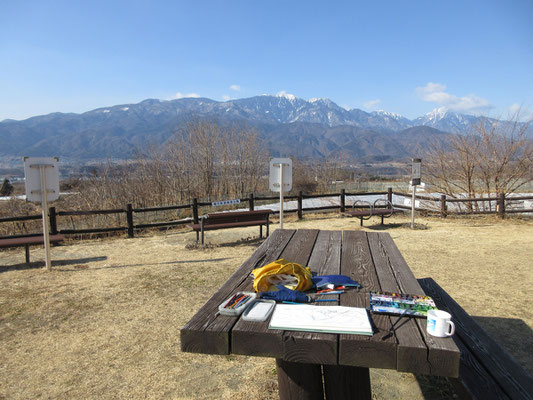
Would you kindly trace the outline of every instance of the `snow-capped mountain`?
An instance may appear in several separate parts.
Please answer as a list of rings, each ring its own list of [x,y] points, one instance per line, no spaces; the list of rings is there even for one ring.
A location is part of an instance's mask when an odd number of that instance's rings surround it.
[[[149,99],[136,104],[129,104],[100,108],[81,114],[69,114],[55,113],[43,116],[33,117],[23,121],[8,120],[0,122],[0,126],[7,124],[38,125],[51,119],[76,120],[83,124],[89,124],[93,120],[115,120],[134,119],[142,114],[152,122],[153,118],[166,120],[181,115],[190,114],[228,118],[239,118],[262,123],[285,123],[304,122],[325,124],[331,127],[344,125],[370,129],[397,131],[411,127],[424,125],[450,132],[459,133],[464,132],[466,127],[477,121],[478,117],[436,109],[429,113],[414,120],[410,120],[398,114],[382,110],[369,112],[358,109],[347,110],[326,98],[314,98],[307,101],[290,94],[283,93],[275,96],[265,95],[220,102],[205,98],[186,98],[165,101]]]
[[[305,122],[325,124],[329,126],[348,125],[358,125],[353,120],[348,110],[344,109],[328,99],[312,99],[308,101],[289,94],[284,94],[280,95],[274,96],[265,95],[225,102],[235,105],[258,121],[276,123],[284,123]]]
[[[290,94],[283,94],[275,96],[266,95],[228,101],[220,104],[226,105],[225,115],[246,116],[258,121],[277,123],[285,123],[304,122],[325,124],[330,127],[341,126],[353,126],[368,129],[374,129],[395,132],[414,126],[428,126],[454,133],[464,133],[472,123],[477,121],[479,117],[435,110],[414,120],[410,120],[398,114],[389,112],[383,110],[368,112],[358,109],[347,110],[326,98],[313,98],[307,101]],[[218,115],[222,115],[219,111]]]
[[[340,148],[358,156],[371,155],[380,148],[379,156],[388,155],[396,157],[406,153],[399,141],[416,140],[417,146],[423,147],[429,137],[436,137],[438,132],[465,133],[471,124],[478,121],[477,117],[436,110],[414,120],[410,120],[400,115],[381,110],[368,113],[359,109],[348,110],[325,98],[304,99],[284,93],[275,96],[265,95],[226,101],[217,101],[205,98],[185,98],[165,101],[149,99],[136,104],[126,104],[100,108],[80,114],[68,113],[56,113],[34,117],[21,121],[8,120],[0,122],[0,155],[56,155],[72,158],[125,158],[144,145],[162,143],[189,121],[205,118],[227,124],[238,122],[254,127],[270,146],[270,152],[280,154],[285,149],[297,148],[306,156],[325,155]],[[414,129],[422,125],[440,130]]]
[[[471,115],[460,114],[448,111],[444,108],[438,108],[412,121],[413,126],[429,126],[443,131],[455,133],[465,133],[475,124],[479,122],[479,117]]]

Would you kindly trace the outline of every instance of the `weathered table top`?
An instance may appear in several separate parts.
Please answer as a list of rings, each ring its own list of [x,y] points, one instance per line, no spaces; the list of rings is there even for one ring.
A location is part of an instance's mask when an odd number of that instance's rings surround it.
[[[438,338],[426,335],[426,319],[404,318],[395,326],[393,335],[389,335],[389,330],[398,317],[370,314],[375,332],[373,336],[285,331],[268,329],[268,322],[249,322],[236,317],[216,315],[220,303],[237,291],[253,291],[250,271],[281,258],[307,266],[319,275],[334,274],[347,275],[362,285],[361,291],[350,291],[341,295],[338,303],[321,303],[321,306],[334,305],[368,307],[368,292],[378,290],[423,295],[423,291],[389,234],[358,231],[282,230],[276,230],[204,305],[181,330],[181,347],[183,351],[213,354],[235,354],[270,357],[299,363],[396,369],[398,371],[454,377],[458,377],[460,352],[452,340],[448,338]]]

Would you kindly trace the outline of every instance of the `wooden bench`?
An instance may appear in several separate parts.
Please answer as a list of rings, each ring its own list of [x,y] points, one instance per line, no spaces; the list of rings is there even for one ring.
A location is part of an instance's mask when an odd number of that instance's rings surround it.
[[[352,211],[348,211],[344,212],[345,215],[360,218],[360,225],[363,226],[363,220],[367,220],[374,216],[381,216],[381,225],[385,224],[384,223],[384,218],[387,218],[397,213],[402,213],[403,211],[398,209],[394,209],[390,201],[382,199],[378,199],[372,204],[368,202],[360,200],[355,201],[352,207]],[[378,203],[380,202],[385,202],[385,206],[379,208]],[[360,207],[360,209],[356,209],[356,207]]]
[[[0,239],[0,247],[17,247],[24,246],[26,254],[26,263],[30,263],[30,254],[29,247],[32,245],[44,245],[44,235],[33,235],[35,236],[30,236],[14,238],[10,238]],[[58,243],[64,240],[64,235],[61,234],[49,235],[50,243]]]
[[[206,216],[201,217],[200,222],[191,225],[192,229],[196,232],[198,242],[199,238],[199,234],[201,233],[201,243],[204,244],[204,231],[230,228],[254,226],[260,226],[260,237],[262,237],[262,228],[264,224],[266,227],[266,235],[268,238],[269,232],[269,216],[273,211],[269,209],[265,210],[244,211],[234,212],[223,212],[207,214]]]
[[[438,308],[449,312],[456,326],[456,333],[452,338],[461,351],[459,378],[452,380],[459,394],[464,398],[483,399],[533,399],[533,378],[493,339],[483,330],[481,326],[431,278],[426,278],[417,280],[426,293],[434,299]]]

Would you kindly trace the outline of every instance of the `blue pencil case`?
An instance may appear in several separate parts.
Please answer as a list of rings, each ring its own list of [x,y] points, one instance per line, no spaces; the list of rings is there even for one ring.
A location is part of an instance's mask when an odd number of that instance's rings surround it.
[[[312,276],[312,280],[316,288],[319,289],[326,286],[330,284],[337,286],[353,287],[360,288],[361,285],[347,276],[341,275],[320,275],[318,276]]]

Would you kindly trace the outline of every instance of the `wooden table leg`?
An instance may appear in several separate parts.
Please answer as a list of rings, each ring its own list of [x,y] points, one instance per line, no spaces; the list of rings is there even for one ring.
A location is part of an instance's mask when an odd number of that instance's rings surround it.
[[[280,400],[324,400],[321,364],[309,364],[285,361],[281,359],[276,359],[279,394]]]
[[[330,399],[341,400],[345,399],[364,400],[368,400],[372,399],[371,390],[369,372],[368,368],[348,366],[324,365],[324,383],[326,399]]]

